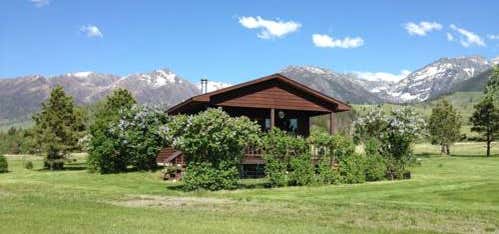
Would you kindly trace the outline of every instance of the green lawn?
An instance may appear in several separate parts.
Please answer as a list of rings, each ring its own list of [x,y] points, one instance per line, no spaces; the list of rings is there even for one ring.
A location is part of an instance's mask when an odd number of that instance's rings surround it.
[[[276,189],[244,189],[232,191],[185,193],[176,189],[177,184],[159,179],[159,173],[143,172],[109,175],[88,174],[84,169],[83,156],[77,156],[78,160],[67,171],[51,172],[40,170],[42,161],[36,160],[34,170],[22,169],[22,157],[9,155],[10,173],[0,175],[0,233],[366,233],[434,233],[441,232],[464,233],[499,233],[499,144],[495,144],[493,151],[496,157],[488,158],[477,156],[484,153],[483,144],[469,143],[455,145],[451,150],[455,153],[452,157],[438,156],[438,147],[424,144],[415,146],[420,158],[421,166],[413,168],[413,179],[403,181],[386,181],[353,185],[309,187],[291,187]],[[262,180],[245,180],[246,185],[260,184]]]

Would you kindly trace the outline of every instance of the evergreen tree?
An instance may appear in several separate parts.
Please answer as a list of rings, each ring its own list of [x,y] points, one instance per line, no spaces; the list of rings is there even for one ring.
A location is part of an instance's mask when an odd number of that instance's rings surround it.
[[[494,103],[495,106],[499,105],[499,65],[496,65],[493,70],[491,76],[490,76],[486,86],[485,91],[484,89],[485,94],[493,97]]]
[[[432,109],[432,113],[430,117],[428,126],[430,135],[432,139],[432,143],[438,143],[441,147],[441,154],[450,154],[450,145],[459,139],[460,135],[461,122],[461,118],[460,114],[456,111],[452,105],[444,99],[439,103]]]
[[[481,102],[474,106],[475,110],[470,120],[473,125],[471,129],[473,131],[482,133],[486,139],[487,149],[486,155],[490,157],[490,150],[491,142],[494,140],[495,136],[499,130],[499,110],[494,104],[494,99],[492,95],[486,95]]]
[[[77,114],[74,105],[73,100],[71,96],[67,96],[61,86],[56,86],[52,91],[48,100],[42,103],[41,111],[32,116],[35,123],[35,139],[42,149],[47,154],[45,162],[45,166],[51,170],[63,168],[64,159],[69,152],[77,147],[78,143],[78,139],[82,136],[82,132],[85,131],[82,116]]]

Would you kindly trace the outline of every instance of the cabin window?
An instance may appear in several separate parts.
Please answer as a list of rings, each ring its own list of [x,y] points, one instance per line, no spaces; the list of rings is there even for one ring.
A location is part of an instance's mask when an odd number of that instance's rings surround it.
[[[266,131],[271,129],[271,119],[269,118],[265,118],[264,129]]]

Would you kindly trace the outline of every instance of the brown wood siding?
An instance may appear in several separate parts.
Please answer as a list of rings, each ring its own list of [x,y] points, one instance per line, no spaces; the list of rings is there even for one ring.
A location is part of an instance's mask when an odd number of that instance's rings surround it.
[[[214,104],[218,106],[243,107],[264,108],[269,108],[293,110],[299,110],[320,111],[329,112],[331,110],[317,103],[312,101],[305,97],[299,95],[291,90],[288,90],[278,86],[272,86],[259,90],[251,90],[254,92],[241,93],[241,95],[234,97],[230,97],[224,100],[219,100],[221,101]]]

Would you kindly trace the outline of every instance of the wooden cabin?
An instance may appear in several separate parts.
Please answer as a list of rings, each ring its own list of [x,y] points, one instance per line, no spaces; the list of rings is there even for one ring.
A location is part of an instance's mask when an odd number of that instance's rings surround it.
[[[221,108],[231,116],[246,116],[259,123],[263,131],[276,127],[291,133],[307,137],[310,132],[310,118],[315,116],[324,115],[329,115],[329,130],[331,134],[336,132],[336,113],[351,110],[350,106],[344,102],[328,96],[280,74],[275,74],[200,95],[192,97],[166,110],[169,115],[184,114],[195,114],[210,108]],[[241,164],[242,177],[257,177],[262,175],[265,162],[262,157],[262,153],[259,149],[247,148]],[[169,148],[164,148],[158,156],[157,162],[161,164],[172,164],[185,166],[185,161],[182,152]],[[182,176],[180,171],[168,176],[173,179],[178,179]]]

